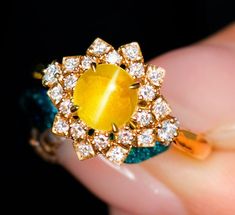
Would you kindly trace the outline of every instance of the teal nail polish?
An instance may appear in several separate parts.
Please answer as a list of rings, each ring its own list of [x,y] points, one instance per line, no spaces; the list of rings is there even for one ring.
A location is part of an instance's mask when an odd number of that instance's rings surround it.
[[[165,146],[160,143],[161,142],[156,142],[156,145],[153,147],[140,147],[142,148],[133,147],[130,152],[128,156],[124,162],[124,163],[131,164],[139,163],[159,154],[165,151],[169,148],[169,146]]]

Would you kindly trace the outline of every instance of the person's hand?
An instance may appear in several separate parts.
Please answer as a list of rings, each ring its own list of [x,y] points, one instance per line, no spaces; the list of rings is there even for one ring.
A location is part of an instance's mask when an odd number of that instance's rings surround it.
[[[111,164],[103,159],[97,158],[81,162],[77,158],[70,144],[64,144],[59,151],[60,163],[95,194],[108,204],[112,215],[134,215],[139,214],[150,215],[162,214],[166,215],[171,214],[235,214],[235,87],[235,23],[211,37],[191,46],[170,52],[154,59],[151,63],[161,66],[167,71],[164,83],[163,92],[180,122],[183,127],[199,132],[206,132],[208,138],[212,141],[214,148],[212,154],[204,161],[198,161],[173,148],[164,153],[140,164],[134,165],[122,165],[121,167]]]

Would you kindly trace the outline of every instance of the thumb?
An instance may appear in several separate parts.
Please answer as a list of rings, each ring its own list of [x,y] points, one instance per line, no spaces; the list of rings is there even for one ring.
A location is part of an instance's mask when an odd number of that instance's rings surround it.
[[[198,161],[190,158],[172,148],[160,156],[155,157],[138,165],[124,165],[120,167],[112,164],[101,158],[96,158],[82,162],[78,161],[70,144],[65,144],[60,148],[59,155],[60,163],[94,193],[113,207],[112,214],[201,214],[202,210],[204,214],[227,214],[231,211],[235,212],[234,202],[235,196],[235,186],[234,182],[235,172],[234,162],[235,136],[234,126],[235,122],[235,114],[232,115],[235,105],[234,95],[235,91],[234,84],[235,78],[234,67],[235,49],[234,24],[221,32],[195,45],[171,52],[155,59],[152,62],[165,68],[167,72],[163,93],[170,103],[175,115],[184,127],[198,131],[206,131],[225,124],[231,124],[224,127],[231,133],[228,137],[223,137],[224,129],[217,128],[209,133],[208,137],[213,141],[217,150],[205,161]]]

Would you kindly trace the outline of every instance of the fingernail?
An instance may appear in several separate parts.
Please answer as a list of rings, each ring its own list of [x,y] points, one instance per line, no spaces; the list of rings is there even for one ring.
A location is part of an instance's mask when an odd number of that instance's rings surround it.
[[[208,140],[212,142],[215,147],[222,149],[235,149],[235,123],[231,124],[229,124],[218,127],[206,133],[206,138],[207,136]]]
[[[69,145],[65,144],[60,150],[61,164],[80,180],[85,186],[102,199],[109,204],[128,212],[132,212],[131,214],[185,214],[185,210],[178,196],[172,192],[169,188],[160,181],[151,175],[142,167],[138,165],[129,165],[125,164],[118,166],[101,157],[84,161],[78,161],[73,150]]]

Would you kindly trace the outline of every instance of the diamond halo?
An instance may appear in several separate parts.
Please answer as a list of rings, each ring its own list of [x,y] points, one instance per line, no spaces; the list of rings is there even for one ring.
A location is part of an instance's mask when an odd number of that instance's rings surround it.
[[[45,86],[49,88],[48,95],[58,110],[58,114],[56,115],[52,129],[53,133],[70,138],[74,141],[75,149],[80,160],[91,158],[100,153],[114,163],[121,164],[128,155],[132,147],[154,147],[156,141],[160,141],[164,145],[168,145],[176,138],[178,131],[178,122],[174,117],[170,116],[171,110],[167,102],[160,93],[160,89],[165,73],[165,69],[151,65],[145,65],[143,57],[139,45],[135,42],[122,46],[116,51],[112,46],[98,37],[91,45],[84,56],[76,56],[64,57],[62,64],[56,63],[52,63],[44,71],[43,81]],[[76,115],[76,108],[73,102],[73,89],[82,74],[89,70],[95,64],[113,64],[119,66],[123,64],[127,73],[136,81],[136,85],[132,88],[137,90],[139,102],[135,111],[129,121],[120,127],[110,127],[110,131],[101,131],[90,127]]]

